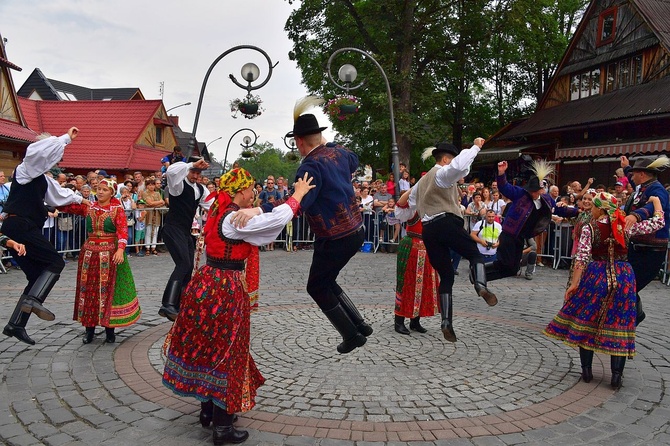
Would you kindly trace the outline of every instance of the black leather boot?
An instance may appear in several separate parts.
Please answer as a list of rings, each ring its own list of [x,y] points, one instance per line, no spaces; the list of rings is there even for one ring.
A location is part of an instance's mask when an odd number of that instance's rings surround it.
[[[212,421],[214,405],[211,400],[206,402],[201,402],[201,410],[199,415],[199,419],[202,427],[209,427]]]
[[[115,328],[111,327],[105,327],[105,331],[106,337],[105,342],[108,343],[115,343],[116,339],[115,332]]]
[[[22,311],[24,296],[22,296],[19,300],[9,321],[3,329],[3,334],[10,337],[14,337],[21,341],[30,345],[35,345],[35,343],[27,334],[25,329],[31,313],[27,313]]]
[[[337,288],[334,292],[338,300],[349,316],[352,321],[357,328],[358,332],[365,336],[369,336],[373,333],[373,329],[370,325],[366,323],[362,316],[348,296],[340,287],[339,293],[337,293]]]
[[[43,271],[40,275],[30,289],[27,295],[24,296],[23,302],[21,310],[26,313],[35,313],[38,318],[48,321],[55,321],[55,315],[42,305],[55,284],[59,279],[60,275],[50,271]]]
[[[420,333],[426,333],[427,331],[425,328],[420,325],[420,317],[417,316],[417,317],[410,319],[410,325],[409,323],[410,330],[416,331]]]
[[[172,280],[174,281],[169,281],[164,292],[162,300],[162,305],[159,310],[158,314],[172,321],[176,320],[179,310],[180,300],[182,289],[180,281]]]
[[[343,342],[338,345],[337,350],[341,354],[352,352],[355,348],[363,346],[366,342],[365,336],[360,333],[348,314],[341,304],[339,304],[331,309],[323,312],[331,323],[342,336]]]
[[[94,338],[95,332],[95,327],[86,327],[85,332],[85,334],[82,340],[83,344],[88,344],[92,342]]]
[[[441,325],[441,329],[444,337],[446,341],[452,342],[456,342],[457,340],[453,327],[452,322],[452,295],[449,293],[443,293],[439,295],[440,303],[441,319],[442,317]]]
[[[611,356],[611,369],[612,373],[611,382],[611,387],[616,390],[622,386],[622,376],[625,365],[626,360],[626,356]]]
[[[489,306],[495,306],[497,303],[497,297],[487,288],[486,271],[485,263],[476,263],[470,265],[471,273],[471,282],[473,282],[475,290],[479,296],[483,297],[486,302]]]
[[[248,431],[238,430],[233,427],[233,420],[234,414],[228,414],[221,408],[215,405],[213,406],[213,444],[216,446],[222,445],[228,443],[241,443],[248,439],[249,435]]]
[[[581,347],[579,348],[580,356],[580,360],[582,372],[581,376],[583,381],[588,384],[593,379],[592,368],[592,361],[594,353],[592,350],[588,350]]]
[[[636,294],[636,321],[635,325],[638,326],[646,317],[646,315],[643,309],[641,301],[639,294]]]
[[[397,333],[405,335],[409,335],[411,333],[410,332],[404,324],[404,319],[406,319],[402,316],[395,315],[394,328],[394,329]]]

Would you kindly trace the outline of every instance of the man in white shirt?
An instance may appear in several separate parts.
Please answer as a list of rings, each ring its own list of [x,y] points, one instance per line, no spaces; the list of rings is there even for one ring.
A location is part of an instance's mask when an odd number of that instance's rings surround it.
[[[492,262],[496,260],[496,254],[499,243],[498,239],[502,230],[502,226],[495,221],[496,213],[492,210],[488,210],[486,213],[485,219],[477,222],[474,226],[471,232],[471,238],[475,241],[480,252],[483,255],[486,262]]]
[[[15,337],[21,341],[31,345],[36,344],[27,334],[25,328],[30,315],[34,313],[42,319],[50,321],[55,319],[54,314],[42,305],[53,287],[58,280],[65,265],[63,258],[42,234],[42,227],[47,217],[47,210],[45,204],[55,207],[78,203],[87,205],[91,203],[68,188],[63,188],[52,178],[44,174],[63,158],[66,145],[76,138],[79,129],[71,127],[66,135],[42,139],[28,146],[23,162],[17,166],[9,196],[4,208],[6,215],[2,228],[3,233],[18,243],[25,245],[26,255],[20,256],[13,250],[12,255],[28,279],[28,284],[18,302],[13,313],[3,331],[6,336]]]

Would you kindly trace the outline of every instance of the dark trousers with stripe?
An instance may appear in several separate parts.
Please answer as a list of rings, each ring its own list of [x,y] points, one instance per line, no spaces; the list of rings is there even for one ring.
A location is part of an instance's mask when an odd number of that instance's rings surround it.
[[[309,273],[307,285],[307,291],[323,312],[333,309],[340,303],[337,297],[342,291],[336,280],[339,274],[349,261],[359,250],[364,240],[364,232],[361,227],[357,232],[345,237],[337,239],[323,239],[318,237],[315,241],[312,262]]]
[[[195,239],[190,232],[190,228],[186,230],[175,225],[167,224],[163,227],[162,235],[165,245],[171,257],[175,264],[175,267],[170,277],[169,282],[176,281],[181,283],[182,288],[186,286],[190,280],[194,265],[195,243]]]
[[[434,222],[423,223],[423,238],[430,263],[440,276],[439,294],[451,294],[454,281],[454,271],[451,258],[451,249],[468,260],[471,265],[484,262],[484,258],[478,249],[475,242],[464,228],[464,223],[463,219],[453,214],[446,214],[443,218],[438,217]]]

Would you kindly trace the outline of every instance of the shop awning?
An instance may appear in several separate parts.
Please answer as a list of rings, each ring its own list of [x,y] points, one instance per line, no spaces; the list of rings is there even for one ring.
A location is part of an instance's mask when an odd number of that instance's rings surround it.
[[[476,163],[481,161],[494,162],[517,159],[525,150],[540,147],[538,144],[528,144],[512,147],[504,147],[489,149],[485,149],[480,151],[475,160]]]
[[[556,149],[556,159],[577,158],[593,158],[605,156],[636,155],[665,152],[670,151],[670,139],[659,140],[640,142],[633,142],[605,145],[581,147]]]

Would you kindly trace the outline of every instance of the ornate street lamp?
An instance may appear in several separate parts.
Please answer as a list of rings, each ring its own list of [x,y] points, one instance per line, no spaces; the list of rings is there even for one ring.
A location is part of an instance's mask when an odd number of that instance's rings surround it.
[[[238,45],[227,50],[217,57],[210,66],[204,78],[200,92],[193,128],[187,150],[185,154],[187,158],[192,154],[196,144],[196,133],[206,86],[210,75],[213,69],[219,61],[232,52],[245,49],[260,52],[265,58],[268,64],[268,73],[266,78],[259,84],[254,86],[252,83],[257,80],[260,75],[260,70],[256,64],[248,63],[242,67],[241,74],[247,85],[240,83],[232,74],[228,75],[232,82],[239,87],[246,90],[248,95],[254,90],[262,88],[271,78],[273,68],[278,64],[273,64],[267,53],[260,48],[252,45]]]
[[[223,165],[224,169],[226,169],[226,165],[229,147],[234,137],[240,132],[247,131],[253,134],[253,142],[249,135],[245,135],[241,144],[240,144],[243,149],[248,149],[256,144],[258,136],[252,129],[246,128],[242,128],[233,133],[230,138],[228,142],[224,158]]]
[[[347,91],[356,89],[362,86],[364,82],[351,86],[356,79],[357,75],[357,70],[352,64],[346,64],[340,67],[338,71],[338,78],[344,85],[336,82],[331,73],[331,63],[338,54],[349,51],[360,53],[374,63],[381,73],[386,86],[389,107],[392,143],[391,154],[395,184],[395,198],[398,199],[399,193],[399,188],[398,184],[399,178],[399,152],[396,137],[393,102],[390,86],[387,75],[379,63],[374,59],[372,55],[360,49],[347,47],[339,49],[332,53],[327,63],[327,72],[330,79],[336,86]]]
[[[296,161],[300,159],[300,156],[297,152],[296,154],[297,150],[296,143],[294,138],[288,138],[288,140],[286,136],[282,137],[282,138],[285,145],[290,151],[287,155],[287,159],[291,161]]]

